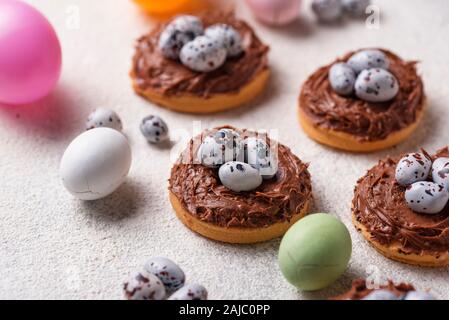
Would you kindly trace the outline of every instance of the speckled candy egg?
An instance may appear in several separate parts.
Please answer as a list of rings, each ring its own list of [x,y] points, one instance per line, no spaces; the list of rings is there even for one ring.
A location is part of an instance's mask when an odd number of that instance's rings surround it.
[[[434,296],[427,292],[419,291],[410,291],[404,296],[403,300],[436,300],[436,298]]]
[[[140,125],[140,130],[149,143],[159,143],[168,140],[169,136],[168,134],[169,130],[167,124],[158,116],[152,115],[145,117],[142,121]]]
[[[236,29],[229,25],[223,24],[218,24],[208,27],[205,31],[205,35],[209,37],[218,41],[223,44],[227,52],[227,57],[235,57],[240,55],[243,51],[242,38],[240,34]]]
[[[183,286],[185,281],[185,275],[181,268],[175,263],[171,260],[163,257],[154,257],[147,261],[144,266],[145,270],[152,274],[156,276],[161,280],[165,287],[168,292],[172,292],[177,290]]]
[[[116,112],[112,110],[104,108],[98,108],[91,113],[88,118],[86,124],[86,129],[89,130],[95,128],[102,127],[106,127],[120,131],[123,129],[122,123],[120,118]]]
[[[436,183],[432,182],[427,182],[422,181],[414,183],[408,187],[405,193],[405,197],[407,204],[409,208],[416,212],[430,214],[436,214],[441,212],[444,208],[448,202],[449,198],[449,192],[441,186]]]
[[[332,215],[321,213],[309,215],[295,223],[286,233],[281,242],[279,250],[279,264],[284,277],[293,285],[302,290],[310,291],[323,289],[331,284],[341,276],[346,269],[351,256],[352,246],[351,238],[348,230],[344,224]]]
[[[442,186],[447,190],[449,191],[449,158],[438,158],[433,162],[432,169],[432,177],[434,182]]]
[[[431,160],[421,153],[411,153],[402,158],[398,163],[396,167],[395,176],[396,180],[400,185],[405,186],[411,185],[412,183],[420,181],[424,181],[428,178],[432,165]]]
[[[270,179],[276,175],[277,169],[277,162],[275,157],[271,153],[270,147],[268,145],[263,139],[253,137],[249,137],[244,140],[244,161],[250,165],[254,168],[258,170],[263,179]]]
[[[196,16],[183,15],[176,18],[168,25],[161,34],[159,38],[158,46],[164,56],[173,59],[178,59],[180,52],[184,45],[193,40],[198,36],[203,34],[204,31],[202,22]]]
[[[260,186],[262,182],[262,178],[258,170],[243,162],[236,161],[232,161],[226,163],[220,167],[219,172],[219,176],[220,180],[224,186],[233,191],[237,192],[246,191],[250,191],[255,189]]]
[[[351,95],[353,92],[356,79],[356,75],[353,69],[349,67],[346,63],[336,63],[330,68],[329,73],[329,81],[331,86],[334,91],[340,95],[345,96]]]
[[[133,275],[129,281],[124,284],[124,291],[125,297],[129,300],[162,300],[166,298],[166,290],[163,284],[159,278],[152,274],[146,271],[138,272]]]
[[[389,61],[386,55],[382,51],[374,49],[363,50],[358,52],[351,56],[347,62],[348,65],[358,74],[366,69],[377,68],[383,69],[387,70],[389,66]]]
[[[342,0],[342,3],[344,11],[350,15],[350,16],[357,17],[363,16],[366,12],[366,8],[370,5],[371,1],[369,0]]]
[[[355,91],[357,96],[361,99],[370,102],[384,102],[388,101],[392,99],[396,96],[399,91],[399,85],[397,80],[393,74],[386,70],[378,68],[372,69],[363,70],[358,76],[356,80],[355,87]]]
[[[241,138],[238,133],[233,130],[224,128],[217,131],[211,136],[207,136],[203,141],[198,151],[198,158],[203,165],[208,167],[215,168],[227,162],[237,160],[241,158],[243,159],[243,150]]]
[[[181,62],[187,67],[196,72],[210,72],[215,70],[222,66],[225,63],[227,55],[227,51],[224,46],[220,41],[220,38],[213,38],[206,36],[200,36],[188,43],[181,49],[180,56]]]
[[[313,0],[312,5],[312,9],[315,14],[320,21],[325,22],[334,22],[342,17],[343,10],[342,5],[340,0]]]
[[[206,289],[201,285],[197,284],[188,284],[177,291],[170,296],[168,300],[207,300],[207,298],[208,294]]]
[[[395,294],[388,290],[382,289],[378,289],[380,290],[375,290],[370,293],[361,300],[399,300],[399,299]]]

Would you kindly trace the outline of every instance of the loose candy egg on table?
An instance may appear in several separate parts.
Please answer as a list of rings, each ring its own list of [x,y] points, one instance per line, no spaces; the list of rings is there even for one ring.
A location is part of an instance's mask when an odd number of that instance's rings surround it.
[[[146,271],[141,271],[143,272],[138,272],[133,275],[128,282],[125,283],[123,288],[125,296],[128,300],[161,300],[165,299],[167,294],[164,286],[162,282],[159,278],[152,274]]]
[[[425,181],[428,177],[432,166],[432,161],[425,155],[421,153],[411,153],[402,158],[398,163],[396,167],[395,174],[395,178],[398,183],[403,186],[408,186],[415,182],[421,181]]]
[[[343,274],[347,266],[351,256],[352,246],[351,238],[348,230],[343,223],[329,214],[320,213],[309,215],[295,223],[287,232],[283,238],[280,245],[278,258],[281,271],[288,282],[300,289],[308,291],[322,289],[330,285]]]
[[[236,29],[229,25],[223,24],[216,24],[209,27],[205,30],[205,35],[212,39],[216,39],[220,43],[222,43],[227,51],[227,57],[235,57],[240,55],[243,51],[242,38],[240,34]]]
[[[432,169],[432,177],[434,182],[442,186],[447,190],[449,191],[449,158],[438,158],[433,162]]]
[[[221,67],[226,62],[227,52],[222,43],[219,42],[219,38],[215,39],[207,36],[200,36],[183,46],[180,53],[180,59],[183,64],[190,69],[197,72],[211,72]]]
[[[106,127],[120,131],[123,129],[122,122],[120,118],[116,112],[112,110],[104,108],[98,108],[91,113],[88,118],[86,124],[86,129],[88,130],[100,127]]]
[[[371,69],[367,69],[362,71],[358,76],[355,83],[355,90],[357,97],[363,100],[370,102],[384,102],[389,101],[397,95],[399,91],[399,86],[398,81],[393,74],[386,70],[378,68]]]
[[[244,162],[250,164],[253,168],[257,169],[264,179],[270,179],[276,174],[277,170],[277,161],[275,156],[271,154],[270,148],[266,142],[262,139],[253,137],[249,137],[244,140]]]
[[[394,294],[391,291],[383,289],[379,289],[373,291],[363,298],[362,300],[399,300],[399,298]]]
[[[197,284],[188,284],[183,287],[171,295],[168,300],[207,300],[207,298],[208,294],[206,289],[201,285]]]
[[[336,63],[330,68],[329,73],[329,79],[332,89],[337,93],[343,96],[347,96],[352,94],[354,90],[354,87],[356,79],[356,75],[353,69],[349,67],[346,63]]]
[[[151,115],[142,119],[140,126],[140,130],[143,135],[147,140],[148,142],[153,143],[160,143],[169,140],[169,130],[167,125],[163,119],[157,116]]]
[[[313,0],[312,5],[312,10],[315,14],[319,21],[328,23],[330,22],[334,22],[338,20],[342,17],[343,12],[343,8],[340,0]]]
[[[253,13],[259,20],[265,23],[272,25],[277,25],[279,26],[288,24],[292,22],[297,19],[300,13],[301,0],[246,0],[246,2]]]
[[[241,139],[238,133],[230,129],[220,129],[211,136],[205,137],[198,150],[198,157],[202,165],[213,168],[216,168],[229,161],[234,161],[239,159],[243,159],[243,148]]]
[[[232,161],[224,164],[220,167],[219,172],[219,176],[220,180],[224,186],[233,191],[237,192],[254,190],[262,184],[262,178],[257,169],[255,169],[248,164],[243,162],[236,161]]]
[[[431,294],[427,292],[419,291],[410,291],[404,296],[403,300],[436,300],[436,298]]]
[[[348,65],[358,74],[364,70],[374,68],[379,68],[387,70],[389,67],[389,60],[387,56],[382,51],[374,49],[363,50],[358,52],[351,56],[347,62]]]
[[[342,4],[344,11],[350,15],[350,16],[357,17],[363,16],[366,12],[366,8],[370,5],[371,1],[372,0],[342,0]]]
[[[184,284],[185,280],[185,275],[181,268],[175,263],[171,260],[163,257],[155,257],[148,260],[145,264],[144,269],[148,272],[156,276],[161,280],[165,287],[168,292],[172,292],[177,290],[181,288]]]
[[[175,60],[179,58],[180,52],[184,45],[195,39],[198,36],[204,33],[203,25],[200,19],[194,16],[186,15],[182,15],[172,20],[162,32],[159,38],[158,46],[164,56]]]
[[[123,134],[116,130],[109,128],[97,128],[87,131],[75,138],[66,149],[61,160],[59,172],[65,187],[74,197],[83,200],[96,200],[107,196],[117,189],[125,180],[131,165],[131,149],[127,139]]]
[[[30,103],[45,97],[55,86],[60,76],[62,56],[60,43],[54,29],[45,17],[36,9],[22,1],[10,0],[1,0],[0,5],[0,103],[12,104],[16,105]]]
[[[406,202],[410,209],[416,212],[428,214],[436,214],[441,212],[447,204],[449,199],[449,192],[441,186],[436,183],[432,182],[426,182],[422,181],[420,182],[416,182],[407,188],[405,195]]]

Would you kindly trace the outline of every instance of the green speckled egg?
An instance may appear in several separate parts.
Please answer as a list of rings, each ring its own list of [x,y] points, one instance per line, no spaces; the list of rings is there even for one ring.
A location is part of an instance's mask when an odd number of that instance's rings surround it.
[[[352,247],[351,238],[349,232],[344,224],[336,218],[328,214],[322,213],[318,213],[305,217],[294,224],[287,232],[281,241],[278,258],[281,270],[284,276],[288,281],[299,289],[309,291],[322,289],[330,285],[342,275],[347,267],[351,255]]]

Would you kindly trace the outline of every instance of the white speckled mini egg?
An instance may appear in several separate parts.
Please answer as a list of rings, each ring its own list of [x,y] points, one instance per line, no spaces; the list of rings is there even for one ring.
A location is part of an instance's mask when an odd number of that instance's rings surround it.
[[[146,271],[141,271],[143,272],[138,272],[133,275],[128,282],[125,283],[123,288],[124,292],[125,298],[129,300],[162,300],[166,298],[166,290],[163,284],[159,278],[152,274]]]
[[[258,170],[263,179],[271,179],[276,173],[278,168],[277,165],[277,160],[275,156],[271,154],[270,148],[266,142],[262,139],[253,137],[249,137],[244,140],[244,148],[245,154],[244,161],[250,165],[254,168]]]
[[[378,68],[363,70],[358,76],[355,83],[355,90],[357,97],[363,100],[370,102],[384,102],[388,101],[392,99],[396,96],[399,91],[399,85],[397,80],[393,74],[388,71]]]
[[[230,129],[225,128],[217,131],[210,136],[205,137],[201,145],[198,150],[198,158],[203,165],[208,167],[215,168],[229,161],[234,161],[241,158],[243,159],[243,148],[241,139],[238,133]]]
[[[109,109],[103,108],[98,108],[91,113],[88,117],[86,124],[86,129],[89,130],[95,128],[102,127],[106,127],[120,131],[123,129],[121,119],[115,111]]]
[[[439,213],[443,210],[447,203],[449,199],[449,192],[441,186],[436,183],[432,182],[427,182],[422,181],[414,183],[408,187],[405,193],[405,197],[407,204],[409,208],[416,212],[430,214],[435,214]]]
[[[178,59],[180,51],[185,44],[193,40],[204,32],[202,22],[196,16],[183,15],[176,18],[163,30],[159,38],[158,46],[164,56],[173,59]]]
[[[320,21],[325,22],[333,22],[340,19],[343,13],[343,8],[340,0],[313,0],[312,5],[312,10]]]
[[[421,181],[425,181],[428,177],[432,166],[431,160],[421,153],[412,153],[408,154],[399,161],[396,167],[395,174],[396,181],[402,186],[406,186],[410,185],[415,182]]]
[[[207,300],[207,298],[208,294],[206,289],[201,285],[197,284],[188,284],[183,287],[171,295],[168,300]]]
[[[172,292],[177,290],[183,286],[185,281],[185,275],[181,268],[175,263],[171,260],[163,257],[154,257],[147,261],[144,266],[145,270],[154,275],[158,277],[162,282],[166,288],[167,292]]]
[[[410,291],[404,296],[403,300],[436,300],[436,298],[431,294],[427,292],[421,291]]]
[[[383,289],[378,289],[380,290],[375,290],[373,291],[363,298],[363,300],[399,300],[399,298],[394,294],[391,291]]]
[[[180,53],[180,59],[183,64],[190,69],[197,72],[211,72],[221,67],[225,63],[227,55],[227,51],[221,42],[219,37],[213,38],[206,36],[200,36],[183,46]]]
[[[163,119],[157,116],[152,115],[145,117],[142,121],[140,125],[140,130],[149,143],[160,143],[168,140],[169,136],[169,130],[167,125]]]
[[[370,5],[371,1],[372,0],[342,0],[342,3],[344,11],[350,15],[350,16],[357,17],[363,16],[366,12],[366,8]]]
[[[345,96],[351,95],[353,92],[356,79],[356,75],[353,69],[349,67],[346,63],[336,63],[330,68],[329,73],[329,81],[331,86],[334,91],[340,95]]]
[[[447,158],[441,157],[443,158],[438,158],[433,162],[432,169],[432,177],[434,182],[442,186],[447,190],[449,191],[449,158]]]
[[[375,49],[369,49],[363,50],[358,52],[351,56],[347,62],[348,65],[358,74],[364,70],[368,69],[377,68],[383,69],[387,70],[389,66],[389,61],[385,53],[379,50]]]
[[[227,51],[227,57],[235,57],[241,54],[243,50],[242,38],[240,34],[236,29],[229,25],[223,24],[216,24],[209,27],[205,30],[205,35],[211,38],[217,40],[224,45]]]
[[[250,191],[255,189],[260,186],[262,182],[262,178],[258,170],[253,168],[249,164],[242,162],[236,161],[232,161],[226,163],[220,167],[219,172],[219,177],[222,184],[229,189],[236,192],[246,191]]]
[[[59,172],[65,187],[72,195],[81,200],[96,200],[107,196],[117,189],[125,180],[131,165],[131,149],[127,139],[123,134],[116,130],[108,128],[97,128],[87,131],[75,138],[66,149],[61,160]]]

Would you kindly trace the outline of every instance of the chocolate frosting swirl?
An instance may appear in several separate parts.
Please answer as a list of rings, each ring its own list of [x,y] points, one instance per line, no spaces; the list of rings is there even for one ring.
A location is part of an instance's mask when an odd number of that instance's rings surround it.
[[[303,86],[300,96],[300,108],[314,125],[327,129],[344,132],[355,136],[360,141],[373,141],[386,139],[391,133],[408,127],[416,121],[419,114],[423,109],[425,97],[422,80],[417,74],[415,61],[408,62],[404,61],[390,51],[380,49],[388,56],[390,63],[389,71],[399,80],[399,92],[393,100],[381,103],[375,103],[363,101],[355,96],[345,97],[338,95],[332,88],[328,79],[328,74],[332,65],[339,62],[346,62],[356,51],[350,53],[328,65],[320,68],[307,79]]]
[[[357,279],[353,281],[351,289],[346,293],[336,297],[331,298],[330,300],[361,300],[371,293],[375,289],[369,289],[366,285],[366,281],[363,279]],[[411,284],[401,283],[396,285],[393,281],[389,280],[387,284],[379,287],[379,289],[387,290],[395,294],[398,298],[403,296],[410,291],[415,291],[415,288]]]
[[[208,168],[198,163],[196,155],[202,139],[208,135],[209,131],[205,132],[191,140],[188,147],[181,155],[176,164],[172,168],[169,183],[169,189],[179,200],[184,208],[197,219],[223,227],[240,227],[251,228],[266,227],[278,222],[289,221],[293,215],[300,213],[307,201],[311,200],[312,194],[311,178],[307,169],[308,165],[303,163],[292,153],[288,147],[278,143],[278,171],[274,178],[265,181],[256,189],[249,192],[233,192],[222,185],[218,176],[218,169]],[[238,132],[243,139],[257,134],[247,130],[240,130],[226,126]],[[275,142],[267,137],[257,136],[266,140],[268,145]]]
[[[244,52],[240,57],[228,58],[224,65],[216,70],[208,73],[195,72],[184,66],[181,62],[164,57],[158,48],[158,42],[159,36],[168,23],[160,24],[150,33],[138,39],[131,72],[132,77],[139,91],[143,92],[148,89],[167,95],[176,95],[188,93],[204,97],[217,93],[224,93],[237,92],[262,71],[268,69],[268,55],[269,47],[263,44],[248,24],[235,18],[232,14],[222,14],[212,13],[201,17],[205,27],[218,23],[223,23],[233,26],[242,35]]]
[[[412,211],[407,205],[405,199],[406,187],[399,185],[395,180],[395,168],[401,157],[389,158],[382,160],[357,182],[353,203],[353,213],[357,221],[365,226],[375,240],[384,245],[400,242],[403,253],[428,254],[435,255],[449,251],[449,204],[440,214],[422,214]],[[434,160],[439,157],[449,157],[449,150],[447,147],[437,152],[432,158]]]

